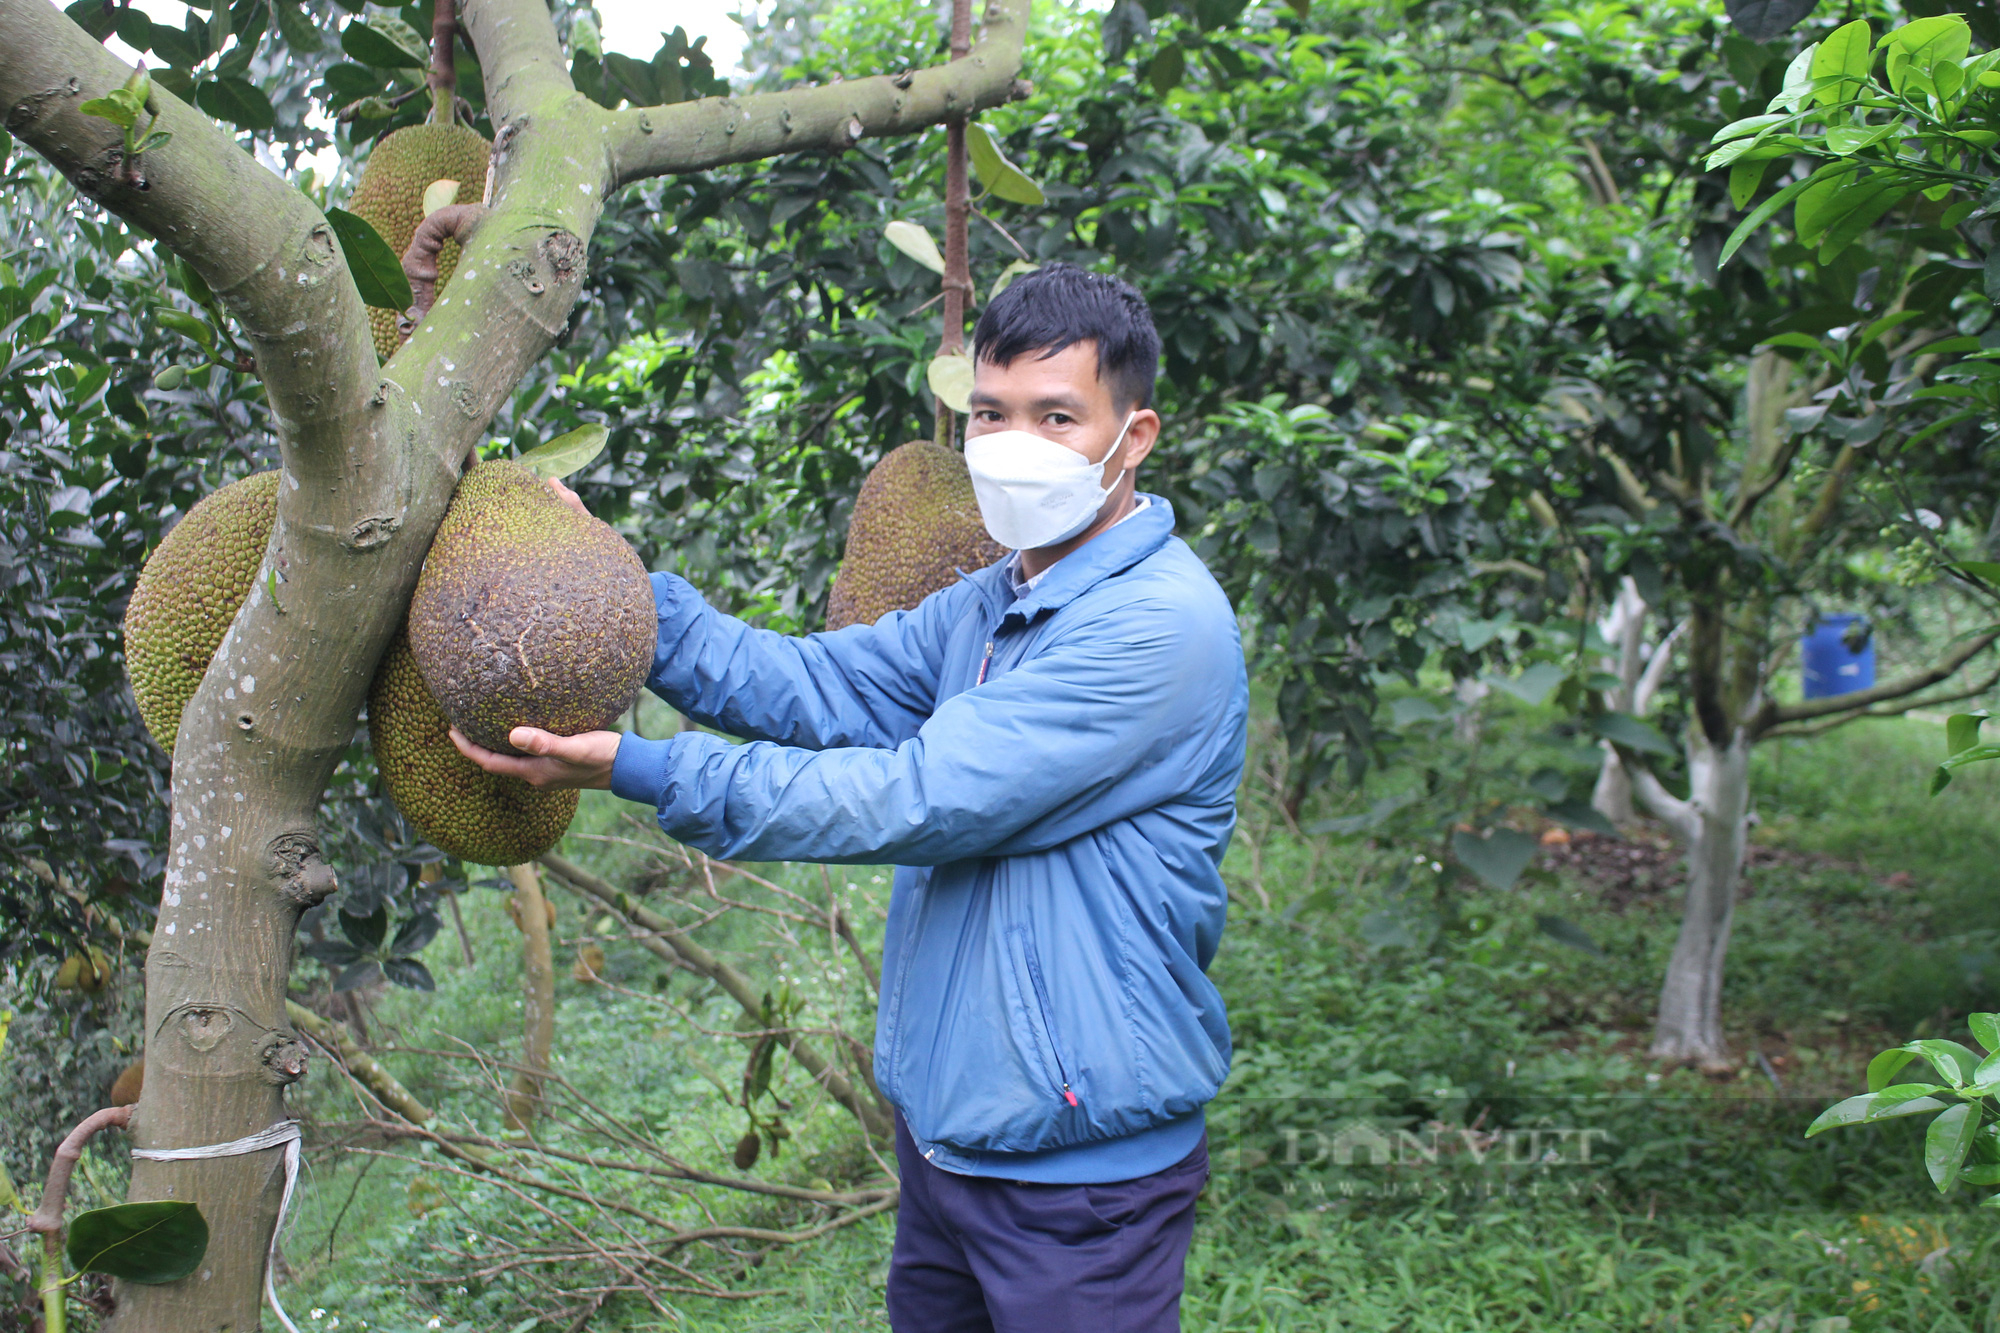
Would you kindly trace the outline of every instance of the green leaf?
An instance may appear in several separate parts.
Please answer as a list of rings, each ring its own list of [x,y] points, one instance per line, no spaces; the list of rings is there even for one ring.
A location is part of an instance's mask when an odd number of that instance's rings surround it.
[[[954,411],[964,414],[969,410],[969,397],[974,381],[974,367],[971,358],[961,352],[937,355],[927,366],[927,381],[934,395]]]
[[[1838,77],[1841,83],[1819,89],[1813,95],[1814,103],[1823,106],[1833,105],[1859,95],[1870,71],[1873,51],[1872,29],[1866,20],[1857,19],[1840,27],[1821,42],[1809,69],[1814,80]]]
[[[1489,683],[1520,699],[1530,706],[1540,706],[1566,677],[1566,672],[1560,667],[1550,663],[1536,663],[1526,668],[1517,676],[1512,678],[1489,675],[1485,678]]]
[[[1823,229],[1819,222],[1820,217],[1843,191],[1851,188],[1856,171],[1854,164],[1842,163],[1829,172],[1823,168],[1808,179],[1808,187],[1798,199],[1794,217],[1794,227],[1800,241],[1808,245],[1815,244]]]
[[[1729,188],[1733,205],[1739,209],[1745,207],[1761,186],[1772,159],[1761,158],[1749,160],[1740,160],[1732,166],[1729,181]]]
[[[555,438],[519,456],[515,461],[531,470],[544,479],[558,479],[572,475],[594,461],[604,448],[608,438],[608,429],[599,423],[589,423]]]
[[[270,0],[280,34],[288,48],[298,54],[313,54],[318,52],[324,44],[322,31],[317,27],[311,14],[296,0]]]
[[[1551,818],[1571,828],[1585,830],[1613,837],[1619,835],[1616,826],[1598,810],[1587,802],[1579,798],[1566,798],[1550,804],[1544,812]]]
[[[221,77],[201,81],[196,88],[196,103],[204,111],[216,118],[249,130],[267,130],[275,125],[275,113],[271,103],[261,89],[243,78]]]
[[[1763,346],[1796,348],[1812,352],[1837,365],[1841,362],[1838,353],[1820,340],[1802,332],[1791,331],[1774,335],[1764,341]]]
[[[884,237],[896,248],[923,266],[942,275],[945,270],[945,260],[928,231],[919,224],[901,220],[889,222],[884,230]]]
[[[338,208],[329,208],[324,213],[341,246],[361,297],[367,305],[401,312],[413,305],[414,295],[398,258],[368,220]]]
[[[342,30],[340,42],[342,51],[352,59],[364,65],[379,68],[420,68],[427,64],[427,55],[409,50],[366,20],[355,19]]]
[[[1920,1039],[1902,1044],[1902,1049],[1912,1052],[1928,1061],[1934,1070],[1956,1089],[1972,1081],[1973,1072],[1980,1063],[1980,1057],[1959,1042],[1945,1039]]]
[[[1931,779],[1930,794],[1934,796],[1948,785],[1956,771],[1972,764],[1985,762],[2000,758],[2000,744],[1986,742],[1951,754],[1941,763]]]
[[[1985,709],[1972,712],[1950,715],[1947,720],[1947,755],[1959,753],[1970,748],[1977,743],[1981,726],[1991,715]],[[1979,1030],[1975,1025],[1974,1034],[1989,1051],[2000,1049],[2000,1045],[1979,1035]],[[1993,1015],[1973,1015],[1974,1020],[1983,1017],[1991,1020]]]
[[[1805,1137],[1810,1138],[1827,1129],[1922,1113],[1945,1106],[1944,1102],[1920,1093],[1912,1093],[1907,1096],[1891,1096],[1892,1089],[1879,1093],[1860,1094],[1846,1099],[1821,1113],[1807,1129]]]
[[[1605,956],[1603,951],[1583,928],[1563,917],[1538,913],[1535,918],[1537,927],[1541,932],[1560,943],[1588,954],[1599,957]]]
[[[1181,83],[1185,73],[1185,52],[1177,42],[1165,46],[1155,55],[1148,67],[1148,79],[1157,94],[1163,97]]]
[[[1790,121],[1794,117],[1786,114],[1766,114],[1735,120],[1715,133],[1709,143],[1714,145],[1756,133],[1768,127]]]
[[[160,371],[155,377],[154,384],[157,389],[164,391],[172,391],[178,389],[186,379],[186,368],[178,364],[173,364]]]
[[[1045,202],[1045,196],[1040,187],[1006,159],[983,126],[973,121],[966,126],[968,148],[972,166],[980,181],[997,197],[1017,204],[1037,206]]]
[[[1030,261],[1017,259],[1009,263],[995,280],[989,292],[988,299],[989,303],[1008,287],[1019,277],[1039,270],[1042,265]]]
[[[1638,751],[1654,753],[1671,758],[1676,754],[1672,743],[1656,729],[1644,721],[1629,714],[1617,712],[1606,712],[1593,718],[1593,729],[1599,736]]]
[[[1539,850],[1539,841],[1531,835],[1513,829],[1495,829],[1486,839],[1464,831],[1455,832],[1452,839],[1453,854],[1459,862],[1494,889],[1503,891],[1512,887]]]
[[[205,350],[213,354],[216,344],[215,330],[204,321],[185,312],[167,307],[159,307],[155,313],[156,322],[162,327],[178,332],[196,342]]]
[[[143,1284],[162,1284],[181,1280],[195,1271],[206,1253],[210,1230],[197,1205],[191,1201],[162,1200],[118,1205],[82,1213],[71,1223],[66,1249],[71,1265],[79,1272],[100,1272],[125,1281]]]
[[[133,128],[137,118],[137,112],[122,99],[112,96],[86,100],[77,107],[80,114],[109,120],[127,129]]]
[[[1979,1129],[1978,1107],[1968,1103],[1960,1103],[1945,1110],[1932,1121],[1926,1131],[1924,1158],[1927,1171],[1941,1193],[1947,1192],[1956,1182],[1957,1175]]]
[[[1968,1027],[1975,1040],[1989,1053],[2000,1053],[2000,1013],[1979,1012],[1968,1015]]]
[[[1782,208],[1798,197],[1813,182],[1814,176],[1805,180],[1793,183],[1768,198],[1747,216],[1731,234],[1718,259],[1718,267],[1725,266],[1747,239]]]
[[[1837,155],[1849,156],[1896,133],[1902,128],[1899,123],[1892,122],[1878,126],[1854,125],[1832,127],[1826,131],[1825,142],[1828,149]]]
[[[1861,201],[1829,228],[1816,256],[1817,262],[1828,265],[1850,244],[1888,212],[1914,191],[1899,179],[1886,184],[1869,197]]]
[[[1784,77],[1781,91],[1771,104],[1773,110],[1781,105],[1794,112],[1801,110],[1805,98],[1812,89],[1812,69],[1820,44],[1815,42],[1802,50],[1788,66]]]

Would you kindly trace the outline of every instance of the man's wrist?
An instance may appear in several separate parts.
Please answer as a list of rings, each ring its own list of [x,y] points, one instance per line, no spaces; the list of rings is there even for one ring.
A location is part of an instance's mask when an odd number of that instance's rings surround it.
[[[622,735],[613,760],[610,776],[610,791],[623,799],[657,807],[664,789],[671,756],[672,740],[651,740],[628,731]]]

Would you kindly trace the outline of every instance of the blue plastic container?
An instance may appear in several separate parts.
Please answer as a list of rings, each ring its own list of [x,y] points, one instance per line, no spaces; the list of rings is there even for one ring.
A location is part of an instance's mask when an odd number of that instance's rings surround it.
[[[1801,641],[1803,693],[1807,699],[1838,696],[1869,688],[1875,684],[1875,653],[1872,635],[1858,651],[1850,650],[1845,641],[1847,630],[1863,618],[1853,614],[1835,614],[1822,617],[1815,626]]]

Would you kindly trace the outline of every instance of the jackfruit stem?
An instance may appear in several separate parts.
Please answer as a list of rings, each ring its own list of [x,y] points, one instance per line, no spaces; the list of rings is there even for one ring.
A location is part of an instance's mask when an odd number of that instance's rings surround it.
[[[966,118],[960,115],[947,120],[945,267],[942,282],[944,296],[940,355],[964,351],[964,324],[972,288],[968,256],[968,232],[970,204]],[[970,51],[971,0],[953,0],[949,51],[954,61],[963,58]],[[940,398],[936,404],[934,439],[939,448],[954,449],[954,413]]]

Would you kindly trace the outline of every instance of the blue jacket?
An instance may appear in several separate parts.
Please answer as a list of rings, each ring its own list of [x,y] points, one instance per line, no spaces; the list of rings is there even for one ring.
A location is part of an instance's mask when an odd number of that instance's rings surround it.
[[[680,577],[654,575],[660,629],[651,689],[691,718],[751,743],[691,731],[662,742],[624,735],[611,778],[614,793],[655,806],[667,834],[719,858],[897,865],[886,932],[875,1047],[876,1081],[933,1163],[961,1173],[1063,1183],[1105,1183],[1152,1173],[1185,1157],[1203,1133],[1203,1107],[1226,1078],[1232,1047],[1221,997],[1205,974],[1223,932],[1227,894],[1220,874],[1246,745],[1247,683],[1236,619],[1219,585],[1173,530],[1172,508],[1155,496],[1149,506],[1062,559],[1020,600],[1000,563],[876,623],[798,638],[756,629],[714,610]]]

